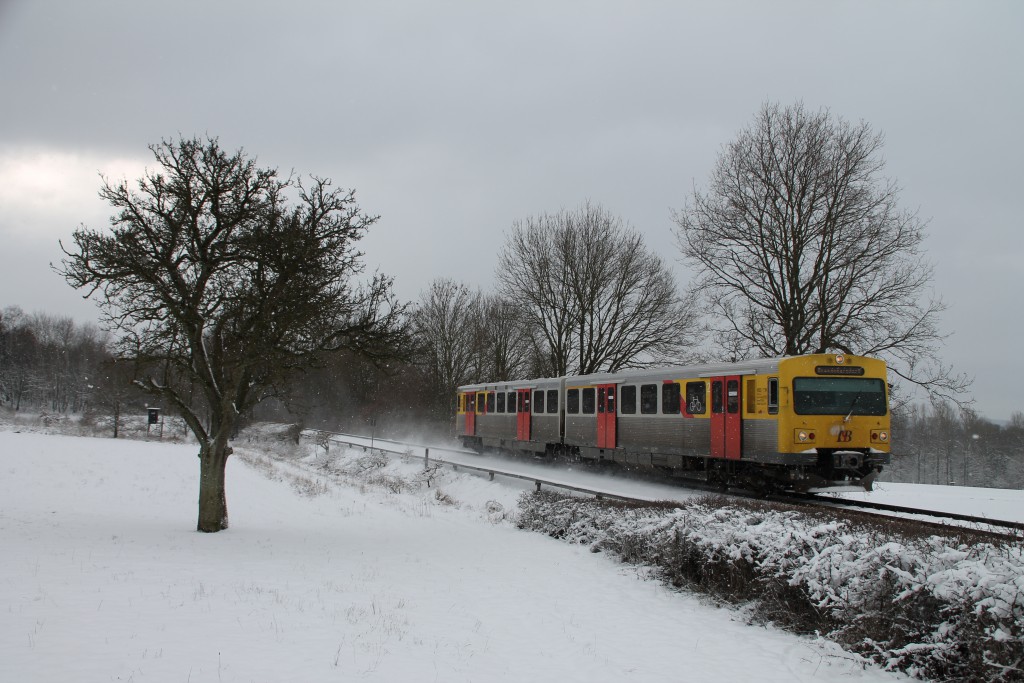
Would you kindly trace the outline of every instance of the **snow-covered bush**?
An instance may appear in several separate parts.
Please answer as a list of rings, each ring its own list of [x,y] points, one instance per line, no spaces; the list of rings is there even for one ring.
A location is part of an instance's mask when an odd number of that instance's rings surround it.
[[[627,506],[543,492],[522,496],[518,526],[618,555],[623,561],[652,566],[671,584],[695,589],[735,604],[748,605],[754,618],[806,633],[820,633],[886,668],[940,680],[1024,680],[1024,544],[1019,541],[1000,542],[968,531],[941,537],[910,523],[894,521],[887,525],[767,503],[728,503],[721,499],[702,499],[687,505]]]

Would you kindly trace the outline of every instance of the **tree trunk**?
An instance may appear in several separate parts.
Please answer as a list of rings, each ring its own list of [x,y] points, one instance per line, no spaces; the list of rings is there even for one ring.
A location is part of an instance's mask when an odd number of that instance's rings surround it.
[[[225,466],[232,449],[224,442],[218,440],[202,447],[199,455],[201,468],[199,500],[198,531],[211,533],[221,531],[228,528],[228,516],[225,491]]]

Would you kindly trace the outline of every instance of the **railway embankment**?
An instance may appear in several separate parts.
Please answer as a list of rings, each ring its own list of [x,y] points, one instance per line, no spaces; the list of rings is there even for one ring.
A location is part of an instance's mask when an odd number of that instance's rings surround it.
[[[779,503],[702,498],[691,502],[639,506],[580,498],[547,491],[522,495],[517,526],[616,556],[626,563],[641,566],[670,585],[707,595],[711,599],[738,607],[752,620],[834,640],[855,655],[890,669],[933,680],[1024,681],[1024,541],[1020,538],[1002,541],[964,529],[952,529],[945,536],[906,520],[871,521],[844,517],[842,511],[811,511]]]

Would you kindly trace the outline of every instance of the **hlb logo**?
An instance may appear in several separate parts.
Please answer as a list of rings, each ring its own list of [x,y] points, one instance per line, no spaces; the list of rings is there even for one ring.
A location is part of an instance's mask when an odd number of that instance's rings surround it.
[[[838,432],[837,438],[838,442],[843,443],[847,443],[852,441],[852,431],[846,430],[842,430]]]

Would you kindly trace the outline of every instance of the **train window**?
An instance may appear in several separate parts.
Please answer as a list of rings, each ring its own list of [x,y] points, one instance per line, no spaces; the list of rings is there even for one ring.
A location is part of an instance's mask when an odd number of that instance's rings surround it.
[[[885,382],[881,379],[844,377],[815,377],[813,378],[795,378],[793,385],[793,407],[796,414],[881,416],[886,414]]]
[[[566,413],[578,414],[580,405],[579,393],[579,389],[571,389],[567,391],[567,400]]]
[[[657,401],[658,387],[654,384],[646,384],[640,386],[640,405],[642,414],[657,414]]]
[[[507,397],[507,412],[512,413],[517,413],[517,392],[508,392]]]
[[[475,413],[475,394],[471,393],[466,395],[466,412],[471,413]]]
[[[636,414],[636,386],[621,386],[619,396],[619,409],[621,414]]]
[[[496,398],[496,413],[505,413],[505,402],[506,396],[505,392],[498,392]]]
[[[495,408],[495,392],[488,392],[486,399],[486,413],[493,413]]]
[[[477,393],[476,410],[477,414],[482,414],[486,412],[486,393],[484,392]]]
[[[676,382],[662,384],[662,414],[678,414],[680,411],[680,385]]]
[[[731,414],[735,414],[739,412],[740,404],[740,385],[738,380],[728,380],[726,391],[727,395],[726,406],[727,412]]]
[[[583,389],[582,396],[582,414],[595,414],[596,402],[596,389],[591,387]]]
[[[723,412],[724,408],[723,393],[723,384],[720,380],[712,382],[712,397],[711,401],[712,407],[712,413],[718,414]]]
[[[547,401],[546,412],[550,414],[557,413],[558,411],[558,390],[547,390]]]
[[[519,407],[519,413],[531,413],[531,400],[530,393],[528,390],[522,392],[521,395]]]
[[[702,382],[688,382],[686,385],[686,412],[691,415],[700,415],[706,413],[706,383]]]
[[[544,412],[544,406],[545,392],[541,390],[536,390],[533,395],[534,397],[533,403],[534,401],[533,412],[536,414],[540,414]]]
[[[768,414],[778,414],[779,410],[779,382],[778,378],[773,377],[768,379]]]

